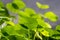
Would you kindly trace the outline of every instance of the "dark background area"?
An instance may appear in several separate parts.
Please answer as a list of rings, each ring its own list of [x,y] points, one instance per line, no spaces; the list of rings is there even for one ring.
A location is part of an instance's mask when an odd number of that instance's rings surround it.
[[[59,17],[60,13],[60,0],[22,0],[26,3],[27,7],[32,8],[37,12],[41,12],[43,15],[43,13],[49,11],[53,11],[57,16],[58,14],[58,18],[59,18],[57,22],[51,22],[49,21],[53,28],[56,28],[54,27],[58,24],[60,24],[60,15]],[[47,10],[42,10],[38,8],[37,9],[36,2],[39,2],[43,4],[47,4],[51,7]],[[13,0],[2,0],[4,4],[11,2]],[[46,21],[48,21],[47,19]]]

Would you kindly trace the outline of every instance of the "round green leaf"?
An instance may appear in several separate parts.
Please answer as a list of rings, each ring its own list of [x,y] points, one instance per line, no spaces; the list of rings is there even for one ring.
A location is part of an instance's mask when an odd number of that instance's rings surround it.
[[[56,22],[58,19],[57,15],[55,15],[55,13],[51,11],[49,11],[45,13],[44,16],[50,20],[54,22]]]

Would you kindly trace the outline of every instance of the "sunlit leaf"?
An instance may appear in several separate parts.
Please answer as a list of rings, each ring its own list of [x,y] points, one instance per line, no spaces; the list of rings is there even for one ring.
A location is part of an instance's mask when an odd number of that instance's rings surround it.
[[[23,11],[19,11],[19,13],[18,13],[20,16],[29,17],[31,16],[27,13]]]
[[[37,2],[36,3],[37,7],[39,8],[43,5],[41,3]]]
[[[49,32],[42,28],[40,29],[38,29],[44,36],[49,37]]]
[[[49,36],[51,37],[55,32],[56,31],[50,28],[44,28],[48,33],[49,31]]]
[[[30,8],[25,8],[25,10],[24,11],[31,16],[35,14],[36,14],[35,10],[34,10]]]
[[[50,6],[46,4],[42,4],[38,2],[36,2],[37,7],[41,9],[48,9],[49,7]]]
[[[56,28],[57,31],[60,32],[60,25],[57,25]]]
[[[8,10],[14,13],[18,12],[17,13],[20,11],[19,10],[19,9],[23,9],[25,7],[25,3],[22,1],[13,1],[12,3],[8,3],[6,6]]]
[[[12,26],[15,26],[15,24],[11,21],[7,21],[7,25],[8,24]]]
[[[18,12],[18,9],[15,9],[12,5],[12,3],[8,3],[6,6],[8,10],[14,13]]]
[[[20,24],[15,24],[14,29],[15,30],[20,30],[21,28]]]
[[[53,14],[55,13],[51,11],[49,11],[44,14],[45,16],[45,17],[54,22],[56,22],[58,19],[57,15]]]
[[[38,23],[40,25],[44,28],[51,28],[51,25],[48,23],[41,20],[39,20]]]
[[[14,4],[17,5],[18,8],[21,9],[25,7],[25,3],[23,1],[17,0],[18,1],[13,1]]]
[[[45,23],[46,28],[52,28],[50,24],[46,22]]]
[[[0,8],[0,12],[3,11],[5,11],[5,8],[4,10],[1,6]]]

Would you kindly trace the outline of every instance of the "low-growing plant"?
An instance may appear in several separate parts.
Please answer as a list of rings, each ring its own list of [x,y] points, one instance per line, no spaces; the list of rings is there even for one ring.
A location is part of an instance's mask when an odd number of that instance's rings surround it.
[[[21,0],[14,0],[10,3],[7,3],[5,7],[2,1],[1,3],[1,0],[0,1],[0,40],[60,40],[60,25],[58,25],[57,24],[56,29],[53,30],[50,24],[48,23],[50,22],[46,22],[45,19],[47,19],[53,22],[56,22],[58,20],[58,16],[53,13],[55,12],[50,11],[43,13],[45,14],[37,13],[36,13],[34,9],[26,7],[25,3]],[[49,5],[45,4],[42,4],[38,2],[36,2],[37,7],[44,10],[49,8]],[[16,24],[14,21],[16,18],[17,17],[13,15],[15,14],[19,16],[17,16],[18,20],[17,18],[18,22]]]

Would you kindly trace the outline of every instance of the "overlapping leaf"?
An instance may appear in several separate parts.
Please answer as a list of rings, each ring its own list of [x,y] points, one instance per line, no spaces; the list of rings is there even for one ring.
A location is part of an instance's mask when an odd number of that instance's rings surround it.
[[[28,17],[20,17],[20,24],[24,24],[26,26],[30,29],[32,29],[36,28],[38,24],[37,23],[36,19]]]
[[[8,3],[6,6],[8,10],[14,13],[18,13],[19,11],[19,9],[23,9],[25,7],[25,3],[22,1],[13,1],[12,3]]]

